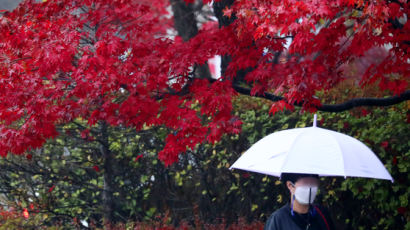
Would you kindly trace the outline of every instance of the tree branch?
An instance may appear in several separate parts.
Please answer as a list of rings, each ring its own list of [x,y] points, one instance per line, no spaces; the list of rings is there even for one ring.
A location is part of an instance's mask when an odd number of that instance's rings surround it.
[[[324,104],[317,108],[319,111],[330,112],[340,112],[348,110],[356,107],[365,106],[389,106],[393,105],[398,104],[404,101],[410,100],[410,89],[398,96],[394,96],[385,98],[355,98],[339,104]],[[284,100],[284,98],[270,93],[265,93],[262,95],[251,95],[251,89],[235,85],[233,85],[234,90],[241,94],[251,96],[267,99],[274,102]],[[294,106],[300,106],[304,103],[295,103]]]
[[[318,110],[328,112],[339,112],[351,109],[355,107],[366,106],[389,106],[393,105],[398,104],[405,101],[410,100],[410,90],[408,90],[399,95],[400,96],[395,96],[384,98],[355,98],[340,104],[328,105],[330,104],[325,104],[318,108]]]

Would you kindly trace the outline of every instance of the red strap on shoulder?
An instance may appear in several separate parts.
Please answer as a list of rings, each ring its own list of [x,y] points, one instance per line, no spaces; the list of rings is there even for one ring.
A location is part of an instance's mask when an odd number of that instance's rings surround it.
[[[330,228],[327,221],[325,217],[321,211],[317,206],[314,206],[314,207],[316,210],[320,215],[324,221],[325,224],[328,230],[330,230]]]

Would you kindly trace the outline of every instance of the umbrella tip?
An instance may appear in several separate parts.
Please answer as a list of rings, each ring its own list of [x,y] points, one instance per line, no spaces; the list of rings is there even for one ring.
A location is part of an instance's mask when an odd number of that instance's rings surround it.
[[[314,114],[313,127],[317,127],[317,114]]]

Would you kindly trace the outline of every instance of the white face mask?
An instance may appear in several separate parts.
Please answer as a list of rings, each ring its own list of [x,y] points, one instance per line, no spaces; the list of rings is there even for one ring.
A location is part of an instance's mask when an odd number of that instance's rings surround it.
[[[296,200],[301,204],[307,205],[308,204],[312,204],[317,194],[318,188],[317,186],[297,186],[295,190],[295,194],[294,195]]]

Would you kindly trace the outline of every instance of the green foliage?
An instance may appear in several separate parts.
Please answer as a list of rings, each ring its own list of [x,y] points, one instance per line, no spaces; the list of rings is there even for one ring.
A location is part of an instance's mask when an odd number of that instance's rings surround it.
[[[324,128],[334,129],[352,136],[362,141],[370,147],[378,156],[392,176],[395,180],[394,182],[363,178],[352,178],[345,180],[339,180],[331,185],[330,180],[326,180],[327,189],[327,193],[324,197],[324,201],[330,204],[337,220],[347,222],[347,225],[353,228],[376,229],[402,229],[410,222],[410,214],[408,208],[408,200],[410,196],[409,184],[410,178],[408,171],[410,164],[409,158],[410,154],[410,140],[408,136],[410,129],[407,118],[408,108],[406,102],[394,107],[381,109],[381,108],[371,110],[369,114],[364,116],[358,116],[360,111],[345,112],[338,114],[322,114],[323,124]]]
[[[36,207],[36,211],[47,214],[42,221],[42,225],[53,225],[57,223],[70,226],[74,219],[87,221],[90,225],[102,226],[103,206],[104,176],[107,175],[104,166],[104,159],[100,150],[100,145],[101,136],[99,124],[92,127],[84,134],[87,126],[86,121],[77,120],[70,124],[60,127],[60,137],[50,141],[41,149],[32,151],[23,156],[9,155],[5,158],[0,158],[0,190],[4,192],[6,202],[1,202],[7,206],[20,206],[24,208],[34,204]],[[114,159],[109,166],[111,170],[110,176],[113,180],[114,187],[112,193],[115,201],[114,208],[114,220],[123,222],[132,219],[139,219],[152,216],[155,212],[154,205],[149,205],[151,197],[150,196],[156,174],[156,152],[162,147],[155,135],[160,136],[163,129],[149,130],[147,129],[137,133],[134,129],[121,128],[108,128],[109,148]],[[144,156],[137,160],[137,156]]]
[[[163,146],[163,140],[169,131],[163,128],[150,129],[146,128],[140,132],[125,128],[108,128],[109,149],[115,158],[112,164],[112,175],[114,179],[115,221],[122,222],[142,221],[149,226],[150,221],[157,221],[165,216],[165,224],[178,226],[184,223],[191,226],[199,226],[198,218],[203,223],[228,224],[235,223],[239,217],[245,217],[247,222],[258,220],[264,222],[271,213],[287,203],[289,199],[288,191],[277,178],[236,170],[229,170],[230,165],[247,149],[254,143],[270,133],[288,128],[311,126],[313,115],[287,111],[270,116],[268,112],[271,105],[262,100],[239,96],[234,102],[236,115],[244,122],[241,133],[237,135],[226,135],[218,143],[199,145],[193,150],[179,157],[179,162],[167,168],[157,158],[157,153]],[[318,201],[329,207],[338,226],[342,229],[409,229],[409,219],[408,200],[409,194],[409,130],[407,105],[403,103],[395,107],[369,110],[370,114],[366,115],[359,109],[341,113],[319,113],[318,126],[342,132],[357,138],[367,144],[379,157],[393,177],[395,182],[361,178],[323,178]],[[0,185],[8,201],[19,201],[19,205],[24,208],[35,202],[37,210],[48,215],[41,215],[43,225],[53,225],[72,226],[73,220],[80,226],[79,220],[86,220],[91,226],[102,227],[103,208],[101,205],[105,171],[99,145],[100,134],[98,124],[90,128],[89,137],[80,136],[86,123],[80,120],[61,128],[61,137],[49,141],[43,149],[31,152],[32,159],[12,155],[0,160]],[[96,165],[101,167],[99,171],[93,169]]]

